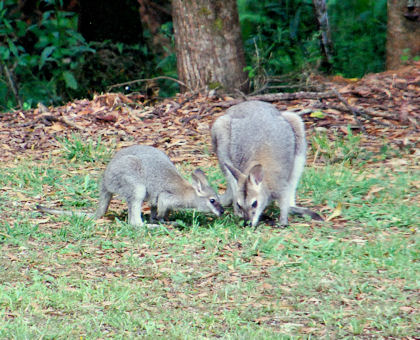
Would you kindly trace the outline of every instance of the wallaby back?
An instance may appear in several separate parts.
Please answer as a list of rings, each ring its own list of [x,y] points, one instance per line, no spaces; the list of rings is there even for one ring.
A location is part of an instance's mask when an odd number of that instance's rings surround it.
[[[100,186],[100,196],[95,218],[99,218],[104,215],[114,194],[119,195],[127,201],[128,207],[128,219],[130,224],[137,226],[143,225],[141,214],[142,205],[143,201],[149,201],[152,211],[152,217],[164,218],[168,209],[187,208],[194,208],[200,211],[211,212],[219,216],[223,213],[223,209],[216,194],[209,184],[203,172],[199,168],[192,173],[192,184],[183,178],[168,157],[161,151],[150,146],[140,145],[135,145],[120,150],[114,156],[106,168]]]
[[[212,143],[219,160],[221,168],[227,178],[228,184],[226,192],[221,198],[222,204],[228,205],[233,201],[235,213],[241,216],[256,226],[265,207],[273,200],[277,201],[280,207],[280,224],[286,225],[290,204],[294,205],[296,188],[305,163],[306,145],[304,127],[303,123],[299,116],[290,112],[281,113],[273,105],[258,101],[248,101],[234,106],[227,110],[225,115],[217,119],[212,128]]]

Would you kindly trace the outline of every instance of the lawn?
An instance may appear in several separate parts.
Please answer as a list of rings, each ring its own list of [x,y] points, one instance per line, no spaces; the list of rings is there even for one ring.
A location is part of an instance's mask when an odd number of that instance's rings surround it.
[[[256,229],[244,227],[229,209],[222,219],[188,211],[174,213],[171,217],[179,222],[177,227],[168,224],[155,228],[135,228],[125,223],[127,215],[124,202],[114,200],[106,217],[98,221],[77,217],[59,217],[42,214],[34,209],[37,203],[69,209],[93,210],[96,205],[98,180],[116,145],[96,139],[71,138],[59,140],[60,147],[40,157],[19,157],[0,165],[0,338],[92,339],[101,338],[191,339],[204,338],[241,339],[377,338],[414,339],[420,334],[419,301],[419,182],[418,160],[411,151],[386,146],[375,152],[362,146],[362,137],[349,132],[343,135],[313,134],[310,139],[309,160],[299,187],[298,203],[319,210],[327,220],[321,223],[290,215],[288,228],[280,229],[263,223]],[[213,161],[205,169],[215,187],[223,187],[223,177]],[[186,175],[191,169],[191,164],[179,162],[177,166]],[[277,210],[270,207],[267,218],[276,218]]]

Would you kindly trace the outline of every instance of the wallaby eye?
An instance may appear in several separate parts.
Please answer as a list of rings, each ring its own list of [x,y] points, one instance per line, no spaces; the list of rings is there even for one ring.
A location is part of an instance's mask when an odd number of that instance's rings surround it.
[[[256,208],[258,206],[258,202],[256,201],[254,201],[251,206],[253,207],[251,208]]]
[[[211,198],[210,201],[211,204],[214,204],[216,202],[214,198]]]

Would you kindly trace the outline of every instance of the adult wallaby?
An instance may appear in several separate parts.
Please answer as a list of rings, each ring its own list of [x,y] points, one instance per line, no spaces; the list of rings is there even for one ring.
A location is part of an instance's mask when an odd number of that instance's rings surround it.
[[[246,222],[251,222],[252,226],[257,226],[260,216],[268,204],[273,200],[277,202],[280,208],[279,224],[283,226],[287,225],[289,211],[299,214],[307,214],[318,220],[323,220],[318,214],[306,208],[296,207],[295,198],[297,185],[303,170],[306,158],[306,145],[304,125],[300,117],[292,112],[280,112],[273,105],[259,101],[247,101],[231,107],[227,110],[225,115],[218,118],[213,125],[211,132],[213,148],[217,155],[221,168],[227,179],[227,190],[221,197],[222,206],[233,204],[235,214],[243,217]]]
[[[36,207],[41,211],[54,214],[77,215],[82,215],[99,219],[106,213],[113,194],[117,194],[126,200],[128,207],[128,221],[131,225],[138,226],[144,225],[141,215],[142,201],[148,201],[151,206],[152,219],[160,219],[164,218],[168,210],[183,208],[193,208],[203,212],[211,212],[218,216],[222,214],[224,210],[220,204],[218,196],[209,184],[203,171],[197,168],[192,174],[192,183],[190,183],[181,176],[166,154],[159,150],[150,146],[140,145],[135,145],[120,150],[114,156],[105,170],[100,187],[100,196],[97,210],[95,214],[50,209],[40,206]]]

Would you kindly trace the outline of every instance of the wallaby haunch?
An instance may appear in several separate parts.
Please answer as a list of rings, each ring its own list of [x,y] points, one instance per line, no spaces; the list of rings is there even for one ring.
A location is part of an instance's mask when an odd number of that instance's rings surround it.
[[[163,219],[169,209],[192,208],[202,212],[212,212],[219,217],[223,212],[218,196],[209,184],[205,175],[199,168],[192,173],[192,183],[190,183],[181,176],[172,162],[163,152],[150,146],[136,145],[119,150],[114,156],[105,170],[100,187],[100,196],[97,210],[95,214],[50,209],[40,206],[36,207],[41,211],[54,214],[81,215],[92,217],[99,219],[106,213],[113,194],[117,194],[126,200],[128,207],[128,221],[131,225],[138,226],[143,225],[141,210],[143,201],[148,201],[151,206],[152,219]]]
[[[218,118],[213,125],[211,132],[213,148],[217,155],[222,170],[227,179],[227,190],[221,197],[221,205],[229,205],[233,203],[234,213],[243,217],[246,222],[251,222],[252,226],[257,226],[260,216],[268,204],[273,200],[278,203],[280,210],[279,224],[283,226],[287,225],[289,211],[298,214],[307,214],[318,220],[323,220],[318,214],[308,209],[296,206],[295,199],[297,185],[304,168],[306,157],[306,145],[304,125],[300,117],[292,112],[280,112],[273,105],[259,101],[246,101],[228,109],[225,115]]]

